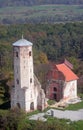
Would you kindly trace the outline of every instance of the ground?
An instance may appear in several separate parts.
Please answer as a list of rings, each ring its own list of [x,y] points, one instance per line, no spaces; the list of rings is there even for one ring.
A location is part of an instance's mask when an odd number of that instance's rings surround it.
[[[28,119],[33,120],[39,120],[46,121],[47,119],[43,117],[46,116],[50,116],[55,117],[61,119],[70,119],[72,121],[76,121],[83,120],[83,109],[81,109],[76,111],[64,110],[66,111],[59,110],[52,109],[48,110],[48,111],[44,113],[40,113],[30,116],[30,118]]]
[[[73,101],[75,102],[72,102],[76,104],[70,104],[65,108],[66,107],[59,107],[58,106],[57,107],[58,103],[56,103],[53,105],[49,105],[50,109],[44,112],[33,115],[28,118],[31,120],[40,120],[45,121],[48,119],[44,117],[52,116],[50,117],[55,117],[61,119],[70,119],[72,121],[76,121],[83,120],[83,101],[81,100],[78,101],[80,102],[75,103],[77,101],[79,100],[75,100]],[[62,110],[56,110],[56,108],[59,109],[64,109]]]

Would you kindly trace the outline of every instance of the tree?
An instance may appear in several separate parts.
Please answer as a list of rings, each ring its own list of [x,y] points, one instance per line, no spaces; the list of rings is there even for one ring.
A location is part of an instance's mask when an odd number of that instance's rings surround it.
[[[0,116],[0,126],[1,130],[27,130],[28,125],[25,120],[26,119],[26,115],[25,112],[22,111],[22,110],[15,108],[14,109],[9,111],[7,114],[1,115]]]
[[[79,65],[78,59],[77,59],[73,56],[69,57],[68,58],[69,62],[72,63],[74,71],[77,72]]]
[[[45,53],[44,52],[40,52],[39,57],[40,63],[45,64],[49,63],[48,62],[48,59]]]

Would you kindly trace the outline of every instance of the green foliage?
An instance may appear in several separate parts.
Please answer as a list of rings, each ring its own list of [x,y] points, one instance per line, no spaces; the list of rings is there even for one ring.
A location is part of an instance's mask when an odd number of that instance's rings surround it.
[[[49,63],[48,62],[48,60],[46,54],[42,52],[41,51],[39,55],[40,63],[45,64]]]
[[[78,95],[82,100],[83,98],[83,93],[79,93]]]
[[[55,102],[54,100],[48,100],[48,105],[52,105],[56,103]]]
[[[73,69],[76,71],[77,70],[79,66],[78,59],[73,56],[69,57],[68,58],[69,62],[73,65]]]
[[[64,58],[65,54],[67,57],[71,57],[78,58],[78,57],[82,58],[82,46],[83,30],[82,32],[83,23],[68,23],[66,24],[58,24],[52,25],[48,24],[44,25],[44,24],[33,25],[27,24],[29,25],[17,25],[5,26],[1,26],[0,34],[1,38],[0,43],[0,50],[1,54],[0,54],[2,57],[4,65],[7,58],[8,61],[9,59],[8,63],[11,62],[12,52],[12,48],[11,43],[12,43],[18,39],[22,37],[20,36],[22,32],[24,33],[24,37],[33,43],[34,43],[34,48],[35,56],[36,56],[42,53],[44,54],[44,59],[47,56],[48,59],[51,60],[58,60],[63,56]],[[5,31],[6,32],[4,36],[2,36],[2,31],[4,35],[3,27]],[[4,54],[5,56],[6,54],[6,60],[5,58]],[[7,69],[8,67],[10,65],[7,65]]]
[[[83,128],[83,121],[80,121],[72,123],[72,126],[76,128],[76,130],[82,130]]]
[[[10,102],[10,89],[8,85],[7,86],[8,79],[2,79],[4,80],[0,80],[0,109],[8,109],[10,105],[9,100]]]
[[[7,112],[7,113],[3,115],[1,113],[0,118],[0,128],[3,130],[21,130],[25,129],[26,130],[27,126],[27,123],[25,122],[26,114],[22,111],[18,109],[13,109],[15,110],[11,110]]]
[[[34,59],[34,63],[35,65],[44,64],[48,64],[48,60],[47,55],[43,52],[36,50],[38,49],[33,49],[34,56],[33,54]]]

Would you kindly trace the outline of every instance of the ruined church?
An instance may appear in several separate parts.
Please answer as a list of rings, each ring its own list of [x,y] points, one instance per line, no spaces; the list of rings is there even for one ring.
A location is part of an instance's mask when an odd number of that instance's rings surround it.
[[[46,104],[46,100],[44,91],[41,87],[41,85],[34,73],[33,60],[32,43],[23,38],[19,40],[14,43],[13,44],[13,49],[14,65],[14,86],[12,87],[11,94],[11,108],[18,107],[26,111],[27,112],[34,110],[38,110],[36,109],[43,110],[45,108]]]
[[[65,101],[69,100],[70,99],[77,98],[77,82],[78,78],[76,74],[72,71],[70,66],[69,63],[67,65],[67,61],[64,63],[56,65],[53,65],[50,71],[48,72],[47,79],[46,96],[43,89],[42,88],[40,83],[34,73],[33,58],[32,46],[33,44],[25,39],[23,38],[13,43],[13,48],[14,66],[14,86],[12,87],[11,94],[11,107],[12,109],[16,107],[18,107],[28,112],[39,109],[40,110],[44,110],[47,106],[47,100],[46,98],[58,101],[58,102],[63,99]]]
[[[77,84],[78,76],[71,70],[73,69],[72,64],[71,64],[66,60],[63,62],[65,63],[57,64],[58,65],[54,64],[51,69],[48,73],[47,78],[48,79],[46,91],[46,97],[49,99],[55,100],[59,102],[61,100],[65,101],[66,102],[71,99],[73,99],[77,98]]]

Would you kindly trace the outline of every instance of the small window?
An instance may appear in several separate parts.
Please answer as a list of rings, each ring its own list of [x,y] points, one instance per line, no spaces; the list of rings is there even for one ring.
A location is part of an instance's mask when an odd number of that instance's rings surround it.
[[[16,82],[17,80],[17,84],[19,84],[19,80],[17,78]]]
[[[12,87],[13,88],[15,88],[14,84]]]
[[[32,78],[30,78],[30,83],[32,83]]]
[[[29,53],[29,56],[31,56],[31,50]]]
[[[16,57],[18,57],[18,52],[16,52]]]
[[[57,91],[57,89],[58,88],[54,87],[54,91]]]
[[[20,110],[21,106],[20,103],[17,103],[17,106]]]

